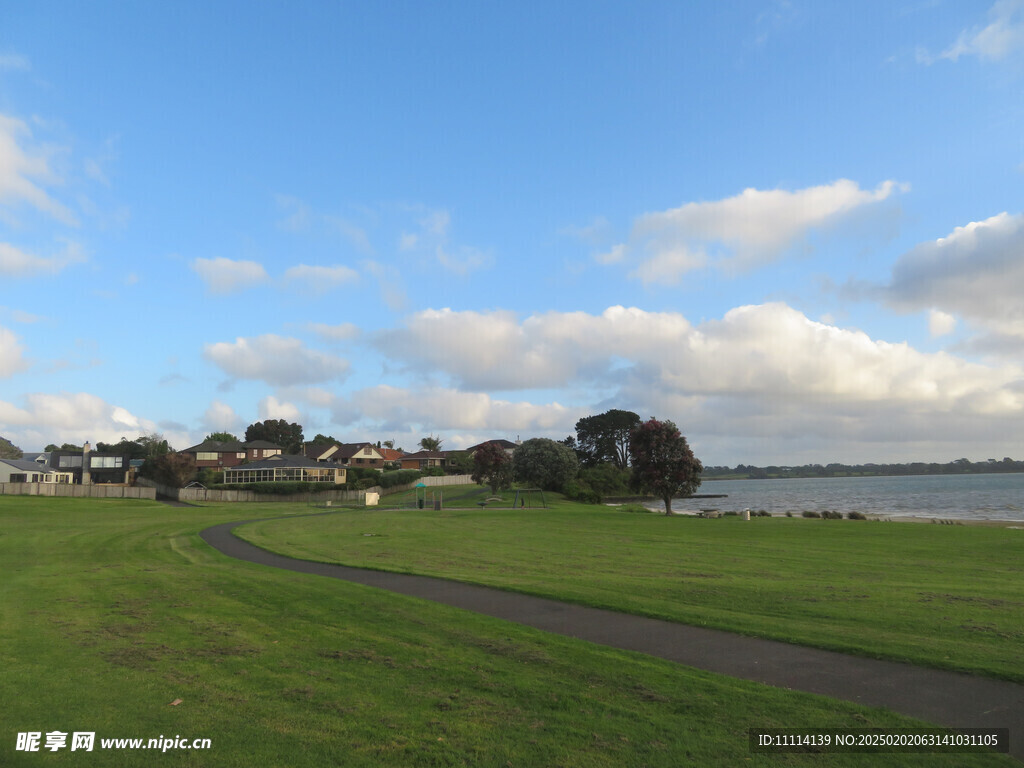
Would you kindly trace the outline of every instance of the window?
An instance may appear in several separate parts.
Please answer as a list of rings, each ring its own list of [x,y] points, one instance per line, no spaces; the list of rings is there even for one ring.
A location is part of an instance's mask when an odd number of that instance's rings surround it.
[[[244,459],[246,458],[246,454],[243,450],[243,452],[237,452],[236,454],[236,458],[240,459]]]
[[[372,453],[372,449],[369,445],[364,448],[364,454],[369,455]]]
[[[27,482],[27,474],[21,473],[12,473],[10,476],[10,482],[14,483],[18,483]]]
[[[65,468],[82,467],[82,455],[64,455],[59,457],[59,466]]]
[[[197,452],[196,457],[196,461],[217,461],[219,458],[219,453],[215,452]]]
[[[108,469],[121,468],[123,465],[123,457],[107,456],[90,456],[90,464],[92,469]]]

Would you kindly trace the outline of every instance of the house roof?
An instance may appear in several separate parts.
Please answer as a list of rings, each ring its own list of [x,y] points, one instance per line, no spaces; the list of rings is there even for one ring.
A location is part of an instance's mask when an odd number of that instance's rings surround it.
[[[422,450],[417,452],[409,454],[405,454],[402,458],[405,459],[444,459],[448,457],[448,451],[432,451]]]
[[[265,440],[259,440],[243,443],[235,441],[216,441],[210,440],[180,451],[184,453],[215,452],[239,452],[244,451],[249,448],[263,448],[276,449],[280,450],[281,446]]]
[[[295,455],[279,454],[267,458],[231,467],[227,471],[240,471],[281,468],[302,468],[319,469],[332,468],[332,464],[316,461],[308,457]]]
[[[385,460],[392,461],[400,459],[405,455],[403,452],[396,449],[385,448],[377,449],[383,456]]]
[[[23,471],[41,473],[52,473],[54,470],[39,464],[34,461],[21,459],[0,459],[0,463],[3,463]]]
[[[492,440],[489,440],[473,446],[465,450],[473,452],[482,447],[489,444],[495,444],[504,449],[508,450],[517,448],[517,444],[508,440],[502,439],[496,439]]]
[[[372,443],[368,442],[351,443],[347,444],[339,444],[339,449],[335,456],[339,458],[347,459],[355,456],[358,452],[367,447],[371,448],[380,455],[378,449]]]
[[[182,450],[181,453],[218,452],[239,452],[245,450],[245,445],[239,442],[221,441],[208,440],[196,445]]]

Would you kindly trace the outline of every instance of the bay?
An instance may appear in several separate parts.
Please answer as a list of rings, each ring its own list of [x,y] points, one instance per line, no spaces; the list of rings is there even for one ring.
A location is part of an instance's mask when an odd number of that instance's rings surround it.
[[[776,516],[790,511],[796,516],[805,511],[837,511],[844,514],[853,511],[875,516],[939,518],[957,520],[1024,521],[1024,473],[978,474],[878,477],[813,478],[705,481],[698,490],[698,494],[726,494],[728,498],[678,499],[673,501],[673,510],[716,509],[723,511],[766,510]]]

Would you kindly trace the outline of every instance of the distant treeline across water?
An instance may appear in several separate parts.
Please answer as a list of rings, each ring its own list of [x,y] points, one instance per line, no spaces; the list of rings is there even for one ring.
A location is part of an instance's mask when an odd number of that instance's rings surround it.
[[[833,463],[827,465],[811,464],[800,466],[773,466],[759,467],[740,464],[733,468],[722,466],[705,467],[702,476],[703,480],[718,479],[824,478],[829,477],[856,477],[1011,473],[1024,473],[1024,462],[1007,457],[1000,460],[992,459],[976,462],[963,458],[946,463],[932,463],[918,462],[898,464],[877,464],[873,463],[853,465]]]

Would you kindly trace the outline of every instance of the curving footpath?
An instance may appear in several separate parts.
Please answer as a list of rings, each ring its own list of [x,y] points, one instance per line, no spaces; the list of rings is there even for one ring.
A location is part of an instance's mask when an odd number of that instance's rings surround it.
[[[1010,728],[1010,754],[1024,762],[1024,684],[871,659],[589,607],[438,578],[377,571],[301,560],[269,552],[235,537],[232,529],[258,520],[224,523],[204,530],[199,535],[209,545],[228,556],[264,566],[339,579],[433,601],[579,639],[659,657],[693,667],[784,688],[809,692],[870,706],[880,707],[951,728]]]

